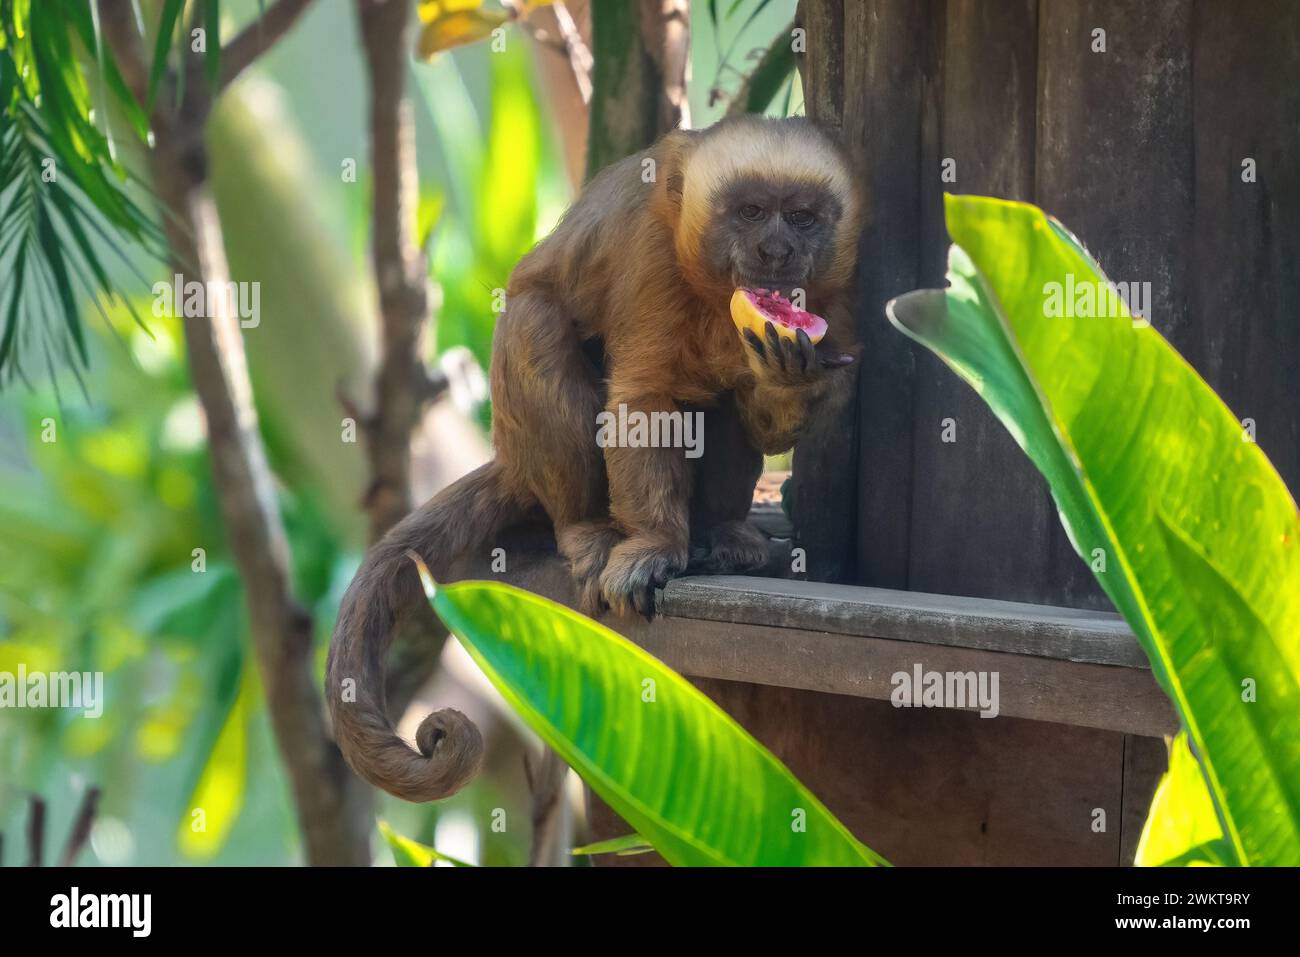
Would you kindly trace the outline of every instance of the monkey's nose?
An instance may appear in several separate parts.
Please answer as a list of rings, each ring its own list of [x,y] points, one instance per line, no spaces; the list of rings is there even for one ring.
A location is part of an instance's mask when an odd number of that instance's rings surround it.
[[[757,244],[757,251],[760,259],[764,265],[774,265],[783,267],[787,264],[793,251],[793,247],[788,243],[782,240],[770,239],[764,239]]]

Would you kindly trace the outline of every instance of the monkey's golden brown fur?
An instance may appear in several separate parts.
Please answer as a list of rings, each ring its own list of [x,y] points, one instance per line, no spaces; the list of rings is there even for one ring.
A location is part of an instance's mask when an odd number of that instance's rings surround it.
[[[767,540],[746,520],[764,454],[790,449],[814,406],[831,390],[851,386],[848,312],[843,300],[854,266],[862,205],[844,158],[830,140],[805,121],[741,117],[697,133],[671,132],[647,154],[632,156],[604,170],[587,186],[555,230],[519,263],[508,284],[506,309],[495,329],[491,375],[495,460],[457,482],[410,515],[372,548],[342,602],[327,670],[326,691],[340,748],[359,775],[403,798],[423,802],[447,796],[474,777],[483,749],[476,728],[455,710],[429,715],[417,731],[418,754],[397,737],[385,712],[382,661],[397,612],[418,595],[416,573],[405,552],[415,550],[439,577],[457,555],[488,544],[499,531],[540,506],[554,526],[558,549],[570,565],[582,610],[651,613],[654,589],[686,568],[693,543],[701,552],[700,570],[738,573],[766,562]],[[739,335],[729,317],[729,299],[737,286],[803,290],[807,308],[827,318],[831,333],[814,349],[804,335],[796,342]],[[678,448],[598,447],[597,414],[621,406],[638,411],[703,410],[704,455],[692,461]]]

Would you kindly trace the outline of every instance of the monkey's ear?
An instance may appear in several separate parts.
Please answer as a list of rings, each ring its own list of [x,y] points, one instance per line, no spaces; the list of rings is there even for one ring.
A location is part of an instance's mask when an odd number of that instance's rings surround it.
[[[687,163],[697,141],[699,135],[696,131],[676,130],[664,136],[660,141],[656,151],[660,174],[658,180],[661,185],[661,193],[664,204],[674,216],[680,212],[685,181],[685,172]]]

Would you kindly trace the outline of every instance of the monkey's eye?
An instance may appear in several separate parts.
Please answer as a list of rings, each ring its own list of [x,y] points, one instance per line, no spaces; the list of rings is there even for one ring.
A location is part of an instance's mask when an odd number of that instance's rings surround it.
[[[763,208],[755,204],[748,204],[741,207],[739,211],[741,216],[748,221],[758,221],[764,218],[765,214]]]
[[[814,223],[815,219],[812,213],[806,210],[796,210],[789,213],[786,218],[789,223],[794,226],[801,229],[810,227]]]

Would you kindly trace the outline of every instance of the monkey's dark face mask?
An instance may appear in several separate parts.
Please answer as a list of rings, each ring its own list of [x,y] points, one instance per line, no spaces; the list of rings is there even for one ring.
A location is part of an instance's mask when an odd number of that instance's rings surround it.
[[[790,297],[795,290],[806,290],[832,262],[835,228],[842,213],[842,206],[829,190],[817,184],[748,179],[734,182],[725,188],[714,207],[715,213],[705,238],[704,249],[710,267],[718,277],[726,277],[732,286],[776,290]]]

